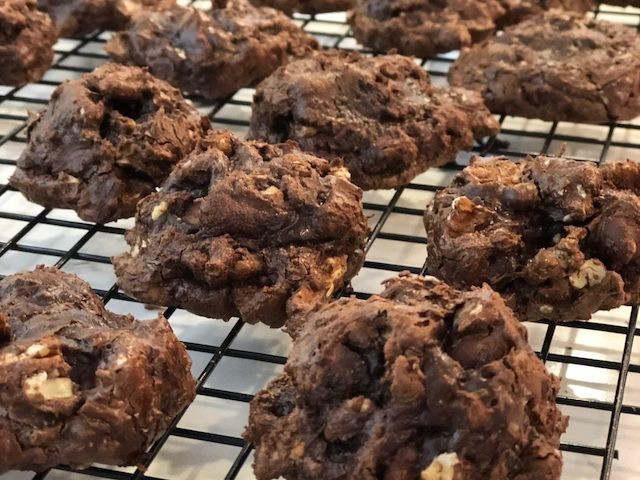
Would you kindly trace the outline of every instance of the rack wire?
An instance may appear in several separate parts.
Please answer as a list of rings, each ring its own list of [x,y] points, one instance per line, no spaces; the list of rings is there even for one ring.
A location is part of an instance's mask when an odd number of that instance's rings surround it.
[[[0,480],[78,478],[101,478],[118,480],[253,479],[250,467],[252,447],[240,437],[252,395],[282,369],[290,344],[285,334],[259,326],[246,327],[240,318],[227,323],[205,319],[171,307],[164,312],[194,360],[194,373],[198,380],[197,399],[151,449],[141,469],[94,466],[77,473],[63,466],[38,474],[14,472],[0,476]],[[557,403],[574,418],[562,445],[566,461],[564,479],[625,479],[640,478],[632,450],[640,443],[640,351],[632,350],[637,331],[638,306],[600,313],[590,322],[571,322],[558,325],[547,322],[528,324],[531,343],[551,370],[563,377],[563,387]],[[51,92],[64,79],[75,78],[108,60],[102,49],[109,33],[99,32],[82,38],[62,39],[56,46],[55,64],[42,81],[22,88],[0,88],[0,277],[43,262],[85,277],[111,310],[134,313],[139,317],[153,317],[145,307],[118,290],[110,266],[110,256],[124,249],[123,233],[132,220],[103,225],[86,224],[71,212],[47,209],[28,203],[6,182],[25,143],[28,111],[36,111],[45,105]],[[367,298],[382,280],[404,270],[424,274],[425,240],[421,222],[425,203],[468,161],[469,154],[461,154],[453,166],[428,171],[406,186],[393,191],[366,192],[364,208],[371,216],[366,262],[361,273],[353,281],[356,297]],[[474,149],[475,153],[506,155],[515,159],[530,153],[554,152],[563,143],[572,157],[600,163],[625,157],[640,160],[640,121],[597,126],[545,122],[501,116],[502,131],[498,138]],[[195,98],[191,99],[200,111],[208,115],[216,127],[230,129],[242,135],[248,128],[252,89],[243,89],[231,98],[214,104],[204,104]],[[342,13],[312,16],[296,15],[296,20],[307,31],[317,36],[323,46],[359,50]],[[640,10],[618,8],[600,5],[592,15],[632,25],[640,31]],[[437,85],[445,83],[447,69],[456,54],[421,61]]]

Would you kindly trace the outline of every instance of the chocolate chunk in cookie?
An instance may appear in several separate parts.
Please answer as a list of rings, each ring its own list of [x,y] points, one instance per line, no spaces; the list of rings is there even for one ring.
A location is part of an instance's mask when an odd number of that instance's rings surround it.
[[[562,321],[590,318],[593,313],[640,300],[640,191],[640,166],[634,162],[606,164],[600,168],[592,163],[545,156],[527,159],[517,164],[505,158],[474,159],[454,180],[451,186],[439,192],[425,214],[428,244],[428,271],[459,288],[488,283],[508,300],[522,320],[548,319]]]
[[[161,12],[145,12],[137,17],[128,30],[115,34],[106,46],[107,52],[118,62],[149,67],[152,73],[191,94],[197,94],[209,99],[220,99],[232,94],[241,88],[251,86],[264,78],[292,57],[302,56],[309,50],[318,46],[315,39],[301,30],[295,23],[284,14],[273,9],[254,7],[245,0],[229,0],[223,5],[205,13],[193,7],[176,6]]]
[[[60,464],[82,469],[95,462],[117,465],[140,465],[148,449],[166,430],[175,416],[195,398],[195,382],[190,373],[191,362],[183,345],[177,340],[164,316],[150,321],[136,321],[130,316],[121,316],[109,312],[87,284],[78,277],[48,268],[39,268],[34,271],[16,274],[0,281],[0,326],[6,320],[9,337],[0,343],[0,448],[0,474],[12,469],[42,471]]]
[[[9,181],[30,200],[47,207],[74,209],[82,219],[102,223],[134,215],[137,202],[151,192],[164,181],[175,164],[191,151],[209,123],[183,98],[179,91],[140,68],[107,64],[77,80],[67,81],[56,89],[47,108],[34,118],[29,126],[27,147],[18,161],[18,168]]]
[[[432,278],[402,277],[387,281],[385,292],[366,301],[343,298],[310,313],[296,339],[284,373],[253,399],[245,438],[256,445],[254,471],[259,480],[283,477],[288,480],[374,480],[383,479],[430,480],[559,480],[562,464],[559,442],[568,422],[554,403],[560,381],[546,370],[527,343],[527,332],[499,296],[487,286],[462,293]]]
[[[500,0],[463,0],[445,1],[423,0],[356,0],[356,6],[349,20],[352,26],[355,38],[364,45],[378,51],[385,52],[395,48],[399,53],[421,57],[432,57],[439,53],[448,52],[479,41],[491,35],[495,31],[497,19],[506,14]]]
[[[49,14],[54,20],[60,35],[67,36],[82,36],[97,30],[120,30],[126,27],[134,16],[145,11],[161,10],[175,5],[175,0],[37,0],[39,9]]]
[[[38,11],[34,0],[4,0],[0,7],[0,85],[22,86],[28,83],[40,80],[51,65],[54,57],[53,46],[57,39],[56,31],[52,21],[47,15]]]
[[[449,72],[449,80],[452,85],[468,88],[480,92],[491,112],[554,121],[592,122],[597,123],[631,119],[640,114],[640,37],[634,29],[620,24],[552,12],[541,16],[536,16],[505,30],[502,34],[464,51]]]
[[[119,285],[124,291],[148,303],[181,306],[197,314],[226,319],[239,314],[248,323],[262,322],[274,327],[282,326],[287,318],[326,300],[354,276],[362,265],[367,227],[361,204],[362,191],[351,183],[344,168],[300,151],[294,143],[271,145],[260,142],[244,142],[225,130],[210,134],[195,151],[177,166],[160,190],[139,203],[135,226],[126,236],[131,252],[113,259]]]
[[[357,53],[326,51],[282,67],[258,86],[253,102],[250,136],[277,143],[293,138],[303,149],[327,158],[343,158],[354,182],[365,189],[398,187],[412,180],[415,176],[431,167],[445,164],[455,159],[458,151],[472,148],[474,138],[497,134],[500,125],[490,114],[477,94],[463,89],[444,89],[432,87],[428,73],[410,58],[397,55],[370,57]]]
[[[282,11],[289,15],[295,12],[310,14],[348,10],[353,7],[353,0],[251,0],[252,4],[259,7],[271,7]]]

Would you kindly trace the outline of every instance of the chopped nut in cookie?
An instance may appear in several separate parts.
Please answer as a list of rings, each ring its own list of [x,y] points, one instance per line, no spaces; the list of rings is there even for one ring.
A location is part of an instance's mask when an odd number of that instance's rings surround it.
[[[606,267],[598,260],[590,259],[585,261],[578,271],[572,274],[569,278],[570,283],[574,288],[579,289],[585,288],[587,286],[592,287],[601,283],[607,275]]]
[[[29,398],[38,397],[42,397],[45,401],[69,398],[74,395],[73,383],[71,379],[62,377],[58,378],[49,378],[47,372],[42,372],[25,379],[24,388],[25,393]]]
[[[427,468],[421,472],[420,480],[454,480],[455,468],[459,463],[458,457],[456,453],[444,453],[437,456]]]
[[[163,201],[159,203],[152,209],[151,214],[151,218],[155,221],[160,219],[167,211],[169,206],[167,202]]]

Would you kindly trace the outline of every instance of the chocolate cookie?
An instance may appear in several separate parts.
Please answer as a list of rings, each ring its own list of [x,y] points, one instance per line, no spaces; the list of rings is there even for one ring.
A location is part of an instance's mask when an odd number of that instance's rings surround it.
[[[195,382],[190,373],[191,362],[183,345],[178,341],[164,317],[149,321],[136,321],[130,316],[116,315],[106,310],[89,285],[77,277],[48,268],[39,268],[34,271],[16,274],[0,281],[0,323],[4,334],[0,336],[0,451],[0,474],[13,469],[42,471],[59,464],[82,468],[96,462],[118,465],[136,465],[141,463],[147,450],[166,430],[175,416],[195,398]]]
[[[271,7],[282,11],[289,15],[295,12],[310,14],[348,10],[353,7],[353,0],[251,0],[252,4],[259,7]]]
[[[175,5],[175,0],[37,0],[39,9],[49,14],[54,20],[61,36],[82,36],[97,30],[122,30],[136,14],[149,10],[161,10]]]
[[[430,57],[474,44],[487,38],[501,27],[522,21],[524,18],[553,9],[576,12],[583,14],[594,7],[594,0],[466,0],[444,1],[422,0],[356,0],[356,6],[349,20],[352,26],[355,38],[362,44],[375,50],[384,52],[393,49],[403,54],[421,57]]]
[[[498,21],[498,25],[502,26],[517,23],[530,16],[540,14],[548,10],[561,10],[569,12],[575,12],[583,14],[589,11],[595,7],[595,0],[499,0],[505,10],[505,14]]]
[[[248,323],[262,322],[274,327],[282,326],[286,319],[328,298],[354,276],[362,265],[367,227],[361,204],[362,191],[349,182],[347,170],[322,159],[301,152],[294,143],[277,145],[242,141],[226,130],[210,134],[195,151],[177,166],[160,190],[140,202],[134,228],[126,236],[131,252],[113,259],[119,285],[124,291],[148,303],[181,306],[197,314],[226,319],[239,314]]]
[[[153,191],[168,175],[175,164],[192,150],[208,124],[191,105],[184,100],[179,91],[140,68],[107,64],[77,80],[67,81],[56,89],[48,106],[30,122],[28,133],[29,143],[17,163],[17,169],[9,181],[30,200],[50,208],[72,208],[84,220],[102,223],[134,215],[137,201]]]
[[[437,193],[425,216],[428,244],[428,271],[459,288],[488,283],[505,297],[522,320],[548,319],[562,321],[590,318],[593,313],[640,300],[640,253],[637,248],[640,229],[640,165],[633,162],[606,164],[600,168],[593,163],[543,156],[534,159],[530,157],[518,164],[504,158],[475,159],[454,180],[451,186]]]
[[[560,381],[548,372],[527,343],[527,333],[500,297],[487,286],[462,293],[434,279],[403,276],[386,281],[386,291],[365,301],[343,298],[310,313],[297,338],[283,374],[252,400],[246,439],[256,444],[254,471],[259,480],[283,477],[288,480],[374,480],[383,479],[424,480],[559,480],[563,461],[558,442],[568,423],[554,403]]]
[[[375,50],[383,52],[394,49],[403,54],[421,57],[432,57],[439,53],[448,52],[479,41],[491,35],[496,27],[496,21],[506,13],[499,0],[462,0],[444,1],[422,0],[356,0],[356,6],[350,18],[354,36],[362,44]]]
[[[596,123],[630,119],[640,114],[640,37],[634,29],[620,24],[552,12],[534,17],[507,29],[504,33],[464,51],[448,73],[451,85],[464,87],[480,92],[492,112],[555,121],[591,122]]]
[[[175,6],[163,12],[147,12],[138,16],[128,29],[113,36],[106,46],[106,50],[115,61],[149,67],[152,73],[191,94],[198,94],[210,99],[220,99],[232,94],[241,88],[251,86],[266,77],[291,57],[299,57],[317,46],[317,42],[282,13],[272,9],[254,7],[245,0],[230,0],[225,4],[206,13],[193,7]]]
[[[397,55],[370,57],[354,52],[325,51],[282,67],[257,87],[252,110],[250,137],[276,142],[294,139],[303,149],[327,158],[343,158],[354,182],[365,189],[397,187],[409,182],[418,174],[433,166],[443,165],[453,160],[458,152],[472,147],[473,139],[496,134],[500,125],[490,114],[476,93],[460,89],[441,89],[432,87],[428,73],[410,58]]]
[[[55,28],[50,18],[36,9],[35,0],[4,0],[0,7],[0,60],[0,85],[22,86],[28,83],[40,80],[51,65],[54,57],[53,46],[57,39]]]

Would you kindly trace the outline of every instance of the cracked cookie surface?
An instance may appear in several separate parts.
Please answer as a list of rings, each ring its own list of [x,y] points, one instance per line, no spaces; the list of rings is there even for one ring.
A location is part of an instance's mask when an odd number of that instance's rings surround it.
[[[82,36],[98,30],[122,30],[134,16],[148,10],[162,10],[175,4],[175,0],[37,0],[38,8],[49,14],[54,21],[61,36]]]
[[[640,300],[640,166],[633,162],[605,164],[601,167],[589,162],[574,161],[563,158],[540,156],[527,159],[517,164],[504,157],[484,159],[477,157],[453,181],[451,185],[438,193],[425,213],[429,272],[460,288],[488,283],[503,295],[522,320],[552,319],[557,321],[586,320],[596,311],[609,309]]]
[[[311,312],[297,335],[283,374],[253,398],[245,438],[256,445],[254,471],[259,480],[283,477],[288,480],[374,480],[383,479],[424,480],[510,480],[559,479],[562,463],[558,440],[568,424],[555,403],[560,381],[548,372],[527,343],[527,332],[497,294],[487,286],[462,293],[432,278],[402,276],[386,281],[386,291],[365,301],[345,297]]]
[[[57,40],[56,30],[52,21],[47,15],[38,11],[34,0],[4,0],[0,7],[0,57],[2,61],[0,65],[0,85],[22,86],[28,83],[40,80],[52,63],[54,55],[53,46]],[[39,48],[34,48],[35,44]]]
[[[173,166],[191,150],[208,126],[208,122],[182,96],[179,91],[140,68],[107,64],[76,80],[66,81],[55,90],[47,107],[30,121],[28,132],[28,145],[17,163],[17,169],[9,181],[29,199],[46,207],[74,209],[82,219],[101,223],[132,216],[138,201],[153,191],[168,175]]]
[[[42,471],[60,464],[82,469],[96,462],[117,465],[138,465],[153,442],[161,436],[174,417],[195,398],[195,382],[190,373],[191,362],[183,345],[177,340],[164,316],[148,321],[135,321],[132,317],[113,314],[105,309],[100,298],[93,293],[89,285],[76,276],[50,268],[39,268],[34,271],[12,275],[0,281],[0,404],[3,412],[0,416],[0,474],[13,469]]]
[[[152,73],[190,94],[197,94],[209,99],[221,99],[233,94],[240,88],[253,86],[291,58],[301,57],[317,46],[316,40],[300,28],[283,13],[273,9],[253,7],[247,0],[220,0],[208,13],[192,7],[175,6],[161,12],[147,12],[139,15],[127,30],[117,33],[110,39],[105,48],[112,58],[118,62],[148,67]]]
[[[449,71],[449,83],[480,92],[491,112],[554,121],[566,121],[599,123],[631,119],[640,114],[640,38],[635,30],[627,26],[600,20],[594,20],[557,12],[551,12],[541,16],[533,17],[517,25],[508,28],[501,34],[462,52]]]
[[[211,132],[193,152],[177,166],[160,190],[139,203],[135,227],[125,235],[132,251],[113,259],[119,286],[128,293],[148,303],[180,306],[196,314],[226,319],[239,314],[248,323],[262,322],[273,327],[283,326],[286,319],[310,308],[317,302],[325,301],[356,274],[363,262],[365,240],[368,230],[361,203],[362,191],[349,181],[347,169],[301,151],[294,143],[271,145],[261,142],[244,142],[228,131]]]
[[[399,187],[430,167],[443,165],[454,160],[458,152],[473,147],[473,139],[496,134],[500,125],[490,114],[476,93],[462,89],[446,89],[433,87],[428,73],[408,57],[393,55],[370,57],[354,52],[324,51],[282,67],[258,86],[254,98],[249,136],[277,143],[293,138],[303,149],[326,158],[342,158],[355,183],[364,189]]]

